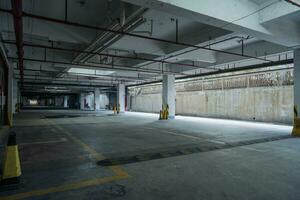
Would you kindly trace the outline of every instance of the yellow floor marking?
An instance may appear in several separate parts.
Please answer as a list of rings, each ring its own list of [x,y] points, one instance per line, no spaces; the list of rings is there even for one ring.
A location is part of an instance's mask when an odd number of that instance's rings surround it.
[[[48,121],[48,122],[61,131],[65,134],[77,144],[80,146],[92,155],[97,161],[105,159],[105,157],[90,146],[85,143],[76,137],[74,136],[69,132],[65,129],[60,126],[49,120]],[[119,166],[110,166],[109,169],[111,169],[116,175],[125,176],[126,174],[127,178],[129,175]]]
[[[72,190],[74,190],[87,187],[94,186],[107,183],[118,180],[124,179],[128,177],[129,176],[123,176],[117,175],[115,176],[107,177],[96,179],[81,181],[73,183],[57,186],[52,187],[44,189],[37,190],[21,193],[8,196],[0,196],[0,200],[15,200],[27,198],[35,196],[40,196],[49,194],[54,193],[67,191]]]
[[[94,186],[103,184],[111,182],[118,180],[125,179],[129,177],[129,174],[125,171],[119,166],[115,165],[117,166],[110,166],[109,169],[113,171],[115,175],[115,176],[101,178],[89,180],[86,180],[68,184],[41,189],[16,194],[7,196],[0,196],[0,200],[14,200],[27,198],[35,196],[40,196],[53,193],[62,192],[70,190],[74,190],[91,186]],[[71,139],[77,144],[83,148],[93,156],[96,160],[101,160],[106,158],[94,149],[73,135],[65,129],[51,121],[47,119],[44,120],[49,123],[55,127],[57,129],[61,131]]]

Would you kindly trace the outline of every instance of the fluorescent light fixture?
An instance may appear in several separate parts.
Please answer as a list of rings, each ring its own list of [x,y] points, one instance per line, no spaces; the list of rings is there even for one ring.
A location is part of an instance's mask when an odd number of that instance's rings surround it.
[[[115,73],[115,71],[105,70],[96,70],[92,69],[78,68],[70,68],[68,71],[68,73],[76,73],[76,75],[85,76],[93,76],[95,77],[100,76],[104,76],[109,75]]]
[[[30,99],[29,102],[30,105],[37,105],[38,103],[39,102],[35,99]]]

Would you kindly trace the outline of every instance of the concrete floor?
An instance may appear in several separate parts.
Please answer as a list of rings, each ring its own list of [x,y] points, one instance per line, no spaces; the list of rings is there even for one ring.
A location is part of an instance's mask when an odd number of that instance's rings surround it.
[[[91,112],[58,110],[54,111],[25,111],[16,115],[13,129],[17,132],[22,168],[22,187],[17,190],[0,193],[0,199],[96,199],[134,199],[138,200],[169,199],[209,199],[213,200],[234,199],[300,199],[298,188],[300,181],[300,139],[287,137],[293,129],[289,126],[226,120],[186,117],[178,116],[175,120],[165,121],[157,121],[158,116],[153,114],[135,113],[128,113],[114,117],[111,112]],[[97,161],[114,159],[120,162],[120,165],[103,166]]]

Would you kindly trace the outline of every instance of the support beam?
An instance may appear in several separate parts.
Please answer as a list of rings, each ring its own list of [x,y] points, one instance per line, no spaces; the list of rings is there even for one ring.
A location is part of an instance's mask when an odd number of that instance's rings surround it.
[[[125,112],[125,85],[123,84],[118,84],[117,93],[117,106],[119,106],[120,112]]]
[[[84,110],[85,96],[85,94],[81,93],[80,96],[80,109],[83,110]]]
[[[176,95],[175,84],[175,76],[173,75],[163,75],[162,94],[162,102],[164,107],[168,106],[169,108],[169,117],[170,119],[174,119],[175,117],[175,99]]]
[[[69,108],[68,102],[69,100],[69,96],[65,95],[67,96],[64,96],[64,108]]]
[[[22,11],[22,0],[11,0],[12,11],[14,22],[14,26],[16,42],[18,58],[19,70],[20,68],[21,83],[23,83],[23,64],[24,66],[23,59],[24,54],[23,47],[23,30]]]
[[[99,88],[95,88],[94,92],[94,96],[95,110],[100,110],[100,89]]]
[[[7,93],[8,97],[7,99],[8,103],[7,101],[8,109],[8,124],[11,128],[12,124],[13,116],[13,107],[14,109],[13,102],[13,66],[11,65],[9,66],[8,75],[8,95]]]
[[[294,49],[294,125],[292,133],[293,136],[300,136],[300,115],[299,111],[300,107],[300,49],[296,49],[295,51]]]
[[[67,25],[76,27],[80,27],[88,29],[97,30],[114,33],[116,34],[125,35],[137,38],[145,39],[146,40],[150,40],[162,43],[188,47],[194,47],[192,48],[200,49],[222,53],[230,55],[239,56],[247,58],[250,58],[265,61],[269,61],[269,60],[262,58],[255,57],[247,55],[243,55],[239,53],[234,53],[227,51],[205,47],[195,45],[186,43],[184,42],[178,42],[161,38],[152,37],[121,31],[113,30],[102,27],[94,26],[83,24],[66,21],[53,18],[49,18],[44,16],[36,15],[31,13],[23,12],[23,16],[36,19],[55,23]],[[0,8],[0,11],[3,12],[7,13],[11,13],[11,11],[9,10]],[[215,5],[219,3],[217,1],[217,3]]]
[[[231,0],[222,1],[218,0],[191,0],[187,1],[179,0],[123,0],[123,1],[147,8],[154,9],[194,20],[202,23],[207,24],[234,32],[243,34],[247,34],[257,38],[289,47],[293,47],[299,45],[300,41],[299,32],[299,26],[295,23],[291,23],[291,19],[287,18],[283,21],[278,21],[281,23],[273,23],[267,24],[262,22],[273,21],[274,18],[280,18],[283,16],[289,16],[290,17],[296,14],[299,15],[299,8],[284,1],[267,1],[263,5],[258,5],[251,1]],[[207,32],[213,32],[215,29],[208,29]],[[280,28],[283,23],[286,28]]]

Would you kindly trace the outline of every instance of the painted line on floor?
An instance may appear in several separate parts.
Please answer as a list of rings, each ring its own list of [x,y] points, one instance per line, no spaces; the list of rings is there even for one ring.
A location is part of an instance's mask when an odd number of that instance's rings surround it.
[[[34,145],[44,144],[59,143],[67,142],[68,140],[66,138],[62,138],[58,140],[43,141],[36,142],[26,143],[20,143],[19,146]]]
[[[193,139],[195,140],[206,141],[218,144],[225,144],[225,142],[217,140],[210,139],[206,139],[195,136],[184,134],[177,133],[172,131],[163,130],[159,130],[159,131],[164,132],[169,134],[183,137]],[[148,127],[142,127],[145,129],[154,130],[158,131],[157,130],[156,128]]]
[[[241,146],[240,148],[252,151],[262,152],[266,152],[267,151],[257,149],[252,147],[246,146]]]
[[[225,142],[211,139],[205,139],[205,141],[206,141],[218,144],[227,144]]]
[[[107,177],[96,179],[81,181],[73,183],[57,186],[51,187],[44,189],[35,190],[27,192],[21,193],[16,194],[8,196],[0,196],[0,200],[15,200],[27,198],[36,196],[40,196],[55,193],[62,192],[79,189],[103,184],[119,180],[128,178],[128,176],[123,176],[117,175],[115,176]]]
[[[197,140],[204,140],[198,137],[184,134],[182,134],[170,131],[164,130],[159,129],[150,127],[143,127],[143,129],[153,130],[162,132],[167,133],[169,134],[183,137]]]
[[[106,177],[102,178],[87,180],[56,186],[43,189],[39,189],[31,191],[5,196],[0,196],[0,200],[15,200],[27,198],[37,196],[41,196],[54,193],[62,192],[84,188],[103,184],[123,179],[129,178],[129,174],[118,165],[114,165],[116,166],[111,166],[107,167],[116,175],[114,176]],[[44,119],[50,124],[56,128],[57,130],[61,131],[71,139],[77,144],[83,148],[89,153],[97,160],[101,160],[105,159],[105,157],[94,149],[73,135],[65,129],[58,125],[48,119]]]
[[[105,158],[102,154],[98,153],[95,149],[88,145],[78,138],[74,136],[68,131],[57,124],[48,119],[47,120],[48,122],[56,128],[61,131],[71,139],[77,144],[80,146],[92,155],[97,161],[102,160],[106,159]],[[110,166],[109,169],[113,171],[117,176],[119,175],[123,177],[124,176],[125,176],[129,177],[128,173],[121,168],[122,167],[115,165],[117,166]]]

